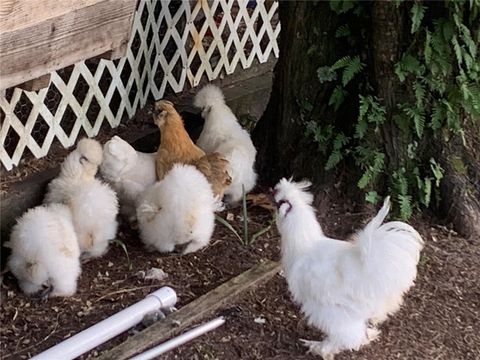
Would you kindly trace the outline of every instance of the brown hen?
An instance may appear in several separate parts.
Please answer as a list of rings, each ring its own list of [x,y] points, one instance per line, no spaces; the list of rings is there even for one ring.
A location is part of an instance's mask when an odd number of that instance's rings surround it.
[[[161,135],[160,145],[157,151],[156,158],[156,171],[158,180],[161,180],[171,169],[175,163],[181,163],[193,165],[204,175],[212,186],[213,194],[222,198],[225,190],[231,182],[231,178],[227,171],[228,161],[218,153],[205,154],[205,152],[194,144],[185,129],[182,118],[175,109],[172,103],[166,100],[160,100],[155,103],[155,124],[159,127]]]
[[[164,100],[160,100],[155,103],[155,124],[159,127],[161,136],[160,146],[157,151],[156,158],[156,171],[158,180],[162,179],[175,163],[184,163],[189,164],[193,161],[201,158],[206,155],[205,152],[195,145],[184,128],[183,121],[171,102]]]

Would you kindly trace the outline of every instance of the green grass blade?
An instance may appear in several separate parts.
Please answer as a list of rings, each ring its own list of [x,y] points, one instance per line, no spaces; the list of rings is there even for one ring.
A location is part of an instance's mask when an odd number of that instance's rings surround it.
[[[122,248],[126,256],[129,270],[132,270],[133,266],[130,260],[128,251],[126,246],[124,242],[118,239],[115,239],[111,240],[111,242],[118,246]]]
[[[217,215],[215,215],[215,220],[217,221],[223,225],[227,228],[242,242],[243,242],[243,239],[228,221]]]
[[[246,197],[244,186],[242,183],[242,203],[243,223],[243,242],[245,245],[249,244],[248,223],[248,215]]]
[[[257,239],[257,238],[261,236],[270,230],[275,222],[276,218],[276,214],[274,214],[268,224],[268,225],[253,234],[250,240],[250,244],[253,244]]]

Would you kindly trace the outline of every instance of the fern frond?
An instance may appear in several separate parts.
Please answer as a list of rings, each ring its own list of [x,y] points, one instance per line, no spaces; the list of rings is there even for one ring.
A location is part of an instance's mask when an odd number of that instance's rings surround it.
[[[335,37],[337,38],[346,37],[350,36],[351,33],[348,24],[343,24],[336,30]]]
[[[354,77],[357,74],[364,68],[365,64],[362,63],[359,56],[357,56],[351,60],[347,65],[344,70],[342,76],[342,82],[343,86],[346,86]]]
[[[412,22],[411,31],[412,34],[416,32],[419,29],[420,25],[425,13],[426,7],[421,5],[420,3],[415,2],[412,7],[411,10],[411,18]]]
[[[366,97],[362,95],[359,95],[359,101],[360,105],[359,110],[359,118],[364,118],[364,117],[368,111],[369,110],[371,101],[370,102],[371,96]]]
[[[340,151],[336,150],[334,150],[330,155],[325,166],[325,170],[330,170],[333,168],[342,160],[343,156]]]
[[[430,125],[433,130],[439,130],[442,126],[442,124],[445,118],[445,112],[440,102],[437,101],[433,106],[431,119],[431,123]]]
[[[368,127],[368,125],[366,121],[362,118],[360,118],[355,126],[355,138],[362,139],[365,135],[367,131]]]
[[[455,55],[457,60],[458,66],[462,66],[461,65],[463,61],[462,50],[456,36],[454,36],[451,41],[452,44],[454,49]]]
[[[426,31],[425,41],[424,48],[424,56],[425,62],[427,65],[431,63],[432,52],[431,41],[431,35],[429,31],[427,29]]]
[[[413,120],[415,130],[418,137],[420,138],[424,135],[423,134],[425,123],[425,115],[422,108],[420,108],[416,106],[412,106],[407,104],[403,104],[402,108],[406,115],[410,117],[411,120]]]
[[[405,221],[409,219],[412,215],[413,212],[412,207],[412,197],[409,195],[398,195],[398,199],[400,210],[400,215],[401,219]]]
[[[340,106],[343,102],[348,94],[348,92],[344,90],[341,86],[336,86],[331,95],[329,101],[328,106],[333,106],[335,111],[337,111]]]
[[[426,91],[425,92],[425,88],[421,82],[417,81],[413,84],[417,107],[422,107],[424,103]]]
[[[330,68],[333,71],[346,67],[351,61],[351,57],[349,56],[344,56],[336,61]]]

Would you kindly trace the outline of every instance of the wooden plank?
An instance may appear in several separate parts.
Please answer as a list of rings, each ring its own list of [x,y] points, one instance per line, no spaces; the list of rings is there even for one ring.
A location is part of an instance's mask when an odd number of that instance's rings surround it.
[[[32,79],[17,86],[26,91],[37,91],[44,88],[48,87],[50,82],[51,74],[47,74],[38,78]]]
[[[0,89],[5,89],[70,65],[76,62],[90,58],[120,47],[127,43],[130,37],[133,16],[137,0],[85,0],[76,2],[72,0],[63,1],[43,0],[16,0],[22,7],[15,3],[7,16],[2,18],[1,24],[0,49]],[[38,9],[36,14],[31,8],[28,12],[24,7],[25,3],[31,3],[34,8],[39,7],[42,3],[43,10]],[[27,25],[15,26],[12,24],[23,24],[20,19],[25,19]],[[52,10],[44,4],[51,4]]]
[[[171,314],[165,319],[155,323],[144,330],[128,338],[125,342],[102,354],[98,359],[105,360],[121,360],[126,359],[182,332],[189,327],[195,324],[227,303],[236,301],[240,293],[266,282],[279,272],[281,265],[277,262],[267,260],[223,284],[215,289],[186,305],[176,312]]]
[[[99,55],[98,57],[103,59],[110,60],[116,60],[126,56],[126,55],[128,48],[128,42],[126,42],[117,48],[111,50]]]
[[[100,0],[12,0],[0,0],[0,16],[3,16],[0,26],[0,32],[15,30],[22,28],[29,27],[46,19],[55,17],[84,7],[93,5]]]

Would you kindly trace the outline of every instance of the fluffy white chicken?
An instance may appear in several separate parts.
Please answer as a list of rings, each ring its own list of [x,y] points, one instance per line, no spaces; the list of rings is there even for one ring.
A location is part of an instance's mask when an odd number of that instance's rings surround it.
[[[45,285],[53,288],[49,296],[70,296],[75,293],[78,279],[81,271],[80,264],[80,251],[73,225],[70,211],[67,206],[60,204],[51,204],[45,206],[41,206],[28,210],[23,216],[19,218],[11,233],[10,240],[5,245],[11,248],[12,252],[8,260],[7,266],[19,282],[20,289],[27,294],[33,294],[39,292]]]
[[[229,162],[228,172],[231,178],[231,183],[227,188],[225,192],[226,202],[230,203],[234,203],[240,200],[242,196],[242,184],[246,192],[250,191],[255,185],[257,177],[254,169],[254,165],[256,154],[256,150],[247,131],[242,128],[230,108],[226,105],[222,91],[217,86],[211,85],[207,85],[199,91],[194,100],[194,105],[202,109],[202,116],[205,120],[205,124],[196,144],[207,153],[218,152]]]
[[[97,257],[103,255],[108,249],[109,241],[115,237],[117,229],[116,217],[118,212],[118,202],[116,194],[108,185],[95,178],[98,168],[102,161],[102,147],[99,142],[91,139],[83,139],[78,142],[77,148],[68,155],[62,164],[59,176],[50,182],[44,203],[62,203],[67,205],[70,209],[80,248],[85,257]]]
[[[150,187],[144,192],[137,208],[137,215],[141,238],[148,248],[157,250],[161,252],[172,252],[176,245],[186,245],[183,254],[194,252],[208,244],[214,229],[214,212],[220,209],[221,203],[214,195],[211,187],[204,175],[192,165],[175,164],[163,179]]]
[[[135,220],[137,202],[142,192],[149,186],[155,183],[156,179],[155,160],[155,153],[144,153],[136,151],[131,145],[119,137],[115,136],[104,145],[103,152],[103,161],[100,167],[100,171],[104,179],[114,188],[118,195],[121,207],[120,212],[131,220]]]
[[[309,341],[303,340],[303,344],[309,347],[310,352],[320,355],[325,359],[333,359],[335,354],[348,349],[355,350],[375,339],[379,333],[376,326],[400,308],[405,293],[413,286],[417,271],[417,265],[423,244],[421,237],[413,227],[402,222],[395,221],[382,224],[389,211],[389,198],[387,198],[378,214],[357,234],[352,242],[331,239],[324,235],[311,205],[314,197],[305,190],[311,184],[306,182],[297,183],[283,179],[276,185],[274,195],[278,209],[277,226],[281,236],[282,264],[289,288],[295,302],[300,304],[309,324],[322,330],[327,335],[324,341]]]

